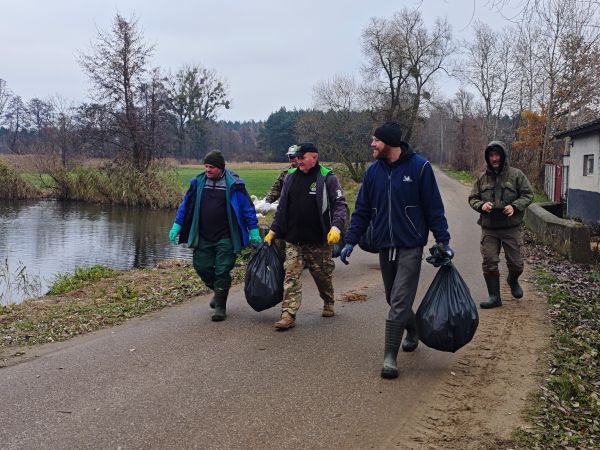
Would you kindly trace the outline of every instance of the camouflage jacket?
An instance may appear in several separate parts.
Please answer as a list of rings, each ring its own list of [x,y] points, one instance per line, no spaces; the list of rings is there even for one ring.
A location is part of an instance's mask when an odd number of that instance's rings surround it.
[[[485,228],[507,228],[517,226],[523,222],[525,211],[533,199],[533,189],[525,174],[519,169],[509,166],[508,161],[508,154],[504,146],[496,145],[496,147],[501,149],[504,153],[502,169],[497,174],[489,164],[485,172],[480,175],[474,183],[468,199],[470,206],[476,211],[480,213],[478,224]],[[490,201],[493,205],[493,210],[488,213],[482,212],[482,205]],[[502,213],[503,208],[508,205],[512,205],[515,213],[511,216]],[[486,152],[486,163],[487,161],[487,150]]]
[[[276,180],[272,186],[270,191],[265,198],[266,203],[272,203],[276,201],[280,198],[283,185],[284,179],[287,174],[289,169],[284,169],[281,173]]]

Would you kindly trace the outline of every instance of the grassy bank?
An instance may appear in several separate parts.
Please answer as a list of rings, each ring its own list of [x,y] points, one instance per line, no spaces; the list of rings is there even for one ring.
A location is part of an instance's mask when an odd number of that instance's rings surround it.
[[[127,271],[116,271],[96,266],[88,269],[79,269],[74,275],[62,275],[50,290],[56,293],[47,295],[39,299],[0,307],[0,354],[5,358],[17,352],[23,353],[23,346],[66,340],[74,336],[122,323],[129,319],[169,306],[184,302],[194,296],[209,292],[208,288],[202,283],[189,261],[170,260],[160,263],[155,269],[135,269]],[[242,282],[244,276],[247,252],[239,258],[232,273],[234,283]]]
[[[0,190],[1,194],[0,198],[11,199],[21,199],[38,198],[43,196],[43,192],[39,189],[30,181],[21,177],[19,171],[0,160]]]
[[[526,431],[520,430],[516,435],[517,443],[524,448],[542,449],[551,448],[597,448],[600,441],[600,365],[598,355],[600,351],[600,267],[572,263],[560,257],[550,248],[540,244],[531,233],[526,233],[526,253],[528,260],[534,264],[536,286],[546,294],[548,299],[548,313],[554,326],[547,374],[539,391],[535,393],[527,413],[534,428]]]

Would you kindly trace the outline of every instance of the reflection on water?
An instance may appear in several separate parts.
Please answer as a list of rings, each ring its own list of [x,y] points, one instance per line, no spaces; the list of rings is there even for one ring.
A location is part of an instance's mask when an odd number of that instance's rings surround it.
[[[175,210],[156,210],[107,205],[100,205],[72,202],[62,202],[49,200],[20,202],[0,200],[0,260],[3,265],[7,256],[9,268],[15,269],[22,263],[29,275],[40,276],[42,283],[42,292],[46,291],[57,273],[71,272],[78,267],[85,267],[98,264],[118,269],[127,269],[136,267],[152,267],[161,259],[176,258],[189,259],[192,252],[184,246],[173,246],[167,238],[175,216]],[[13,301],[23,300],[12,297]],[[4,285],[0,284],[0,289],[5,289]]]

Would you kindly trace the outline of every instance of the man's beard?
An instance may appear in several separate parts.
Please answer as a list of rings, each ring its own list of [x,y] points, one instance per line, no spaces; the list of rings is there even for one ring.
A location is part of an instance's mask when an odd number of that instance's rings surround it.
[[[390,151],[390,146],[389,146],[386,144],[385,143],[383,149],[377,151],[377,154],[376,159],[379,160],[383,160],[387,159]]]

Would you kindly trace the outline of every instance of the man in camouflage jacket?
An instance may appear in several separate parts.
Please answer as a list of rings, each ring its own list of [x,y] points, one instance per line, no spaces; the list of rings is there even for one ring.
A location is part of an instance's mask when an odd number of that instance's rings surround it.
[[[280,198],[284,180],[289,170],[298,167],[298,161],[297,152],[300,146],[296,145],[293,145],[288,148],[286,155],[288,158],[290,163],[290,167],[282,171],[272,186],[270,191],[265,198],[265,202],[272,203],[276,201]]]
[[[507,280],[514,298],[522,298],[523,292],[517,280],[523,271],[524,266],[521,248],[523,244],[522,231],[522,224],[526,208],[533,200],[533,191],[530,182],[522,171],[509,165],[506,145],[499,141],[491,141],[485,149],[486,170],[476,180],[468,199],[470,206],[480,214],[478,222],[482,229],[480,248],[483,259],[482,268],[489,296],[488,300],[479,304],[483,308],[494,308],[502,305],[500,293],[500,276],[498,266],[501,245],[504,249],[508,271]]]

